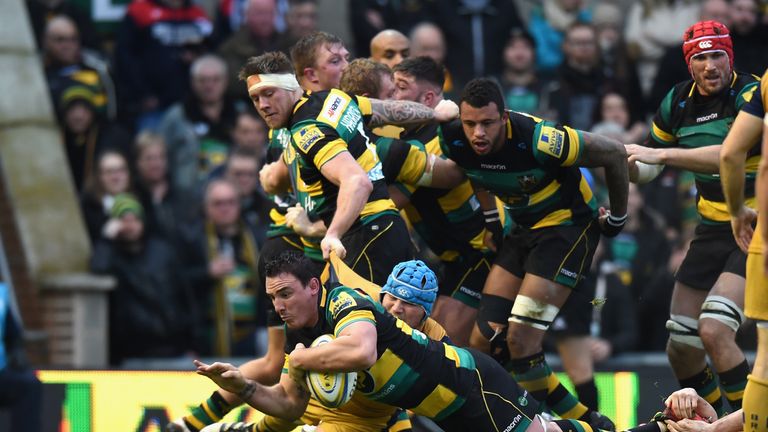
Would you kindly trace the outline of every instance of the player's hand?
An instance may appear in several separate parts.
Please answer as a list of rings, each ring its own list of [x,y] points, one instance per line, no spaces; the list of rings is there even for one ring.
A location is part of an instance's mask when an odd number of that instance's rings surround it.
[[[713,426],[707,422],[700,420],[684,419],[676,422],[669,420],[665,422],[668,432],[708,432],[713,431]]]
[[[705,420],[709,422],[717,419],[717,414],[713,407],[696,393],[695,389],[689,388],[684,388],[673,393],[666,399],[665,404],[668,410],[674,418],[683,419]]]
[[[300,235],[306,237],[316,237],[320,235],[317,233],[313,223],[310,221],[306,211],[300,204],[296,204],[296,205],[287,209],[285,219],[286,217],[286,225]]]
[[[630,164],[638,161],[650,164],[664,164],[663,155],[663,150],[634,144],[627,144],[625,147],[628,157],[628,161]]]
[[[204,363],[198,360],[192,360],[197,368],[196,373],[207,377],[223,389],[232,393],[239,394],[246,388],[248,383],[242,375],[238,368],[231,364],[227,363],[216,362],[210,365]]]
[[[306,376],[306,370],[300,367],[296,357],[307,348],[302,344],[297,343],[293,351],[289,354],[288,361],[288,373],[290,378],[302,389],[308,391],[308,389],[305,378]]]
[[[436,121],[441,122],[445,122],[450,121],[459,117],[459,109],[458,105],[454,102],[448,99],[444,99],[440,101],[434,109],[434,116]]]
[[[263,166],[259,172],[259,177],[260,183],[264,191],[269,194],[273,194],[278,192],[276,185],[275,174],[276,164],[281,162],[278,161],[276,162],[268,163]]]
[[[491,210],[485,210],[483,211],[485,222],[485,226],[486,232],[483,239],[484,245],[494,252],[501,248],[504,237],[504,231],[498,210],[495,208]]]
[[[598,224],[599,222],[601,233],[607,237],[614,237],[620,233],[626,223],[628,215],[626,215],[619,217],[614,217],[609,210],[602,207],[599,210]]]
[[[321,244],[321,248],[324,260],[329,260],[331,251],[335,252],[338,257],[343,260],[346,256],[346,250],[339,238],[335,236],[326,234],[326,236],[322,239]]]
[[[639,176],[639,169],[636,163],[636,161],[630,161],[628,157],[627,161],[628,169],[628,173],[630,182],[637,183]],[[628,145],[625,145],[625,149],[626,147]]]
[[[731,218],[731,225],[734,238],[738,246],[744,253],[748,253],[748,248],[754,233],[752,225],[757,219],[757,213],[753,210],[743,205],[736,216],[732,215]]]

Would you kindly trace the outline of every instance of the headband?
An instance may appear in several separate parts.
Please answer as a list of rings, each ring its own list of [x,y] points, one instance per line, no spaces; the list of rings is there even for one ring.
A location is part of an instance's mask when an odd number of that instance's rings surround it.
[[[267,86],[280,88],[292,92],[298,90],[300,86],[293,73],[271,73],[269,74],[254,74],[247,77],[246,81],[248,88],[248,92],[252,93],[263,87],[267,87]]]

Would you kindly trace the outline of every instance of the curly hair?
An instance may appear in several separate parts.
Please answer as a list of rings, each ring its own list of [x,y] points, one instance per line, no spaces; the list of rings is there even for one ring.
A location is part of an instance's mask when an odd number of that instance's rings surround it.
[[[392,76],[392,72],[388,66],[374,61],[367,58],[358,58],[349,63],[342,75],[340,82],[340,89],[345,92],[352,95],[362,95],[377,98],[381,89],[381,82],[380,78],[383,76]]]
[[[505,108],[504,100],[501,89],[495,80],[488,78],[475,78],[466,84],[461,95],[460,103],[466,103],[475,108],[481,108],[495,102],[500,115],[503,115]]]

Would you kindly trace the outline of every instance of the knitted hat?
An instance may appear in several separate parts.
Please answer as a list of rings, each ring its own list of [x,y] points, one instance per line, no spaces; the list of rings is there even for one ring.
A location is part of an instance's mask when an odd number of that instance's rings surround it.
[[[71,85],[62,92],[59,102],[59,107],[63,112],[72,104],[76,102],[80,102],[84,103],[92,109],[96,110],[98,95],[90,88],[83,85]]]
[[[406,302],[421,306],[425,312],[425,319],[430,315],[435,300],[436,300],[438,289],[437,279],[435,273],[423,262],[419,260],[412,260],[400,263],[395,266],[386,283],[381,290],[381,296],[387,293]]]
[[[128,213],[132,213],[140,219],[143,219],[144,213],[143,207],[137,199],[131,194],[123,193],[115,196],[114,202],[110,212],[112,217],[119,218]]]
[[[720,51],[725,53],[728,57],[731,69],[733,69],[734,59],[732,41],[727,27],[718,21],[701,21],[689,27],[685,32],[683,36],[683,53],[690,72],[690,62],[692,57],[701,54]]]

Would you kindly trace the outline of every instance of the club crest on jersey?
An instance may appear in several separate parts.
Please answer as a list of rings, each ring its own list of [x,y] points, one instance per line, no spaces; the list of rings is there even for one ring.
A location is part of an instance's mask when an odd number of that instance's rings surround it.
[[[306,152],[318,141],[325,136],[316,126],[308,126],[310,127],[302,128],[297,134],[293,134],[298,147],[303,151]]]
[[[357,305],[357,304],[353,297],[347,293],[341,292],[336,297],[332,299],[330,305],[330,309],[332,316],[336,316],[344,310]]]
[[[562,155],[564,138],[565,133],[549,126],[543,126],[540,135],[537,146],[539,150],[554,157],[558,158]]]

